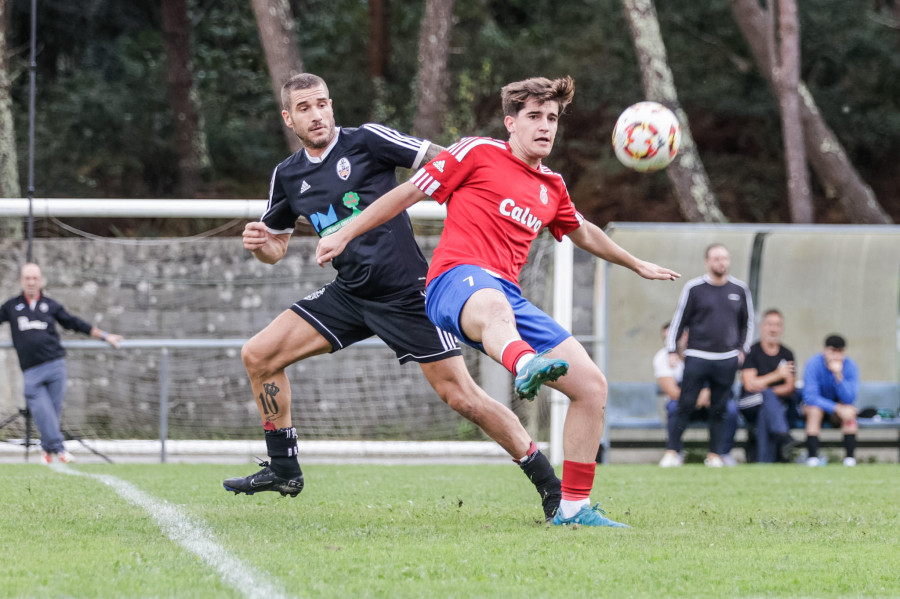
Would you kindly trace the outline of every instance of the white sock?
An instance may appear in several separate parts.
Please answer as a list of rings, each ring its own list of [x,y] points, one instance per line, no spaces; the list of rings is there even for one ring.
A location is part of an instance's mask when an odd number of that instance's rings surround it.
[[[558,509],[564,519],[567,519],[572,517],[580,511],[582,507],[590,505],[590,498],[585,498],[580,500],[561,500],[560,505]]]
[[[534,358],[536,354],[532,353],[524,355],[517,361],[515,366],[516,374],[518,374],[524,366]]]

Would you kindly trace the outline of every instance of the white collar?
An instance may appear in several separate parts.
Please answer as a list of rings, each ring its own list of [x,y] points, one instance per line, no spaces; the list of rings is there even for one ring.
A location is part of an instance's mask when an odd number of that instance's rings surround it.
[[[310,162],[315,163],[320,163],[324,161],[328,156],[333,148],[336,144],[341,131],[341,127],[335,127],[335,133],[334,137],[332,141],[321,155],[317,157],[310,156],[307,150],[305,148],[304,151],[306,157]]]

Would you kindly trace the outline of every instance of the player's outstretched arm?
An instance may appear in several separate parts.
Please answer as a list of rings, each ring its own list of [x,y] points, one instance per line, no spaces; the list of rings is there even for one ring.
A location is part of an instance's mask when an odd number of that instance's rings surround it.
[[[597,226],[585,220],[581,227],[568,234],[575,245],[596,256],[609,262],[623,266],[632,270],[644,278],[654,280],[674,280],[680,277],[679,273],[646,261],[636,258],[613,241]]]
[[[360,215],[336,232],[319,240],[316,252],[316,259],[319,266],[323,266],[341,254],[348,243],[356,237],[388,221],[427,196],[420,189],[410,182],[405,182],[382,196],[362,211]]]
[[[264,263],[273,264],[277,262],[285,255],[290,237],[289,233],[275,235],[269,232],[267,226],[261,220],[246,224],[242,237],[244,248],[251,251],[256,259]]]

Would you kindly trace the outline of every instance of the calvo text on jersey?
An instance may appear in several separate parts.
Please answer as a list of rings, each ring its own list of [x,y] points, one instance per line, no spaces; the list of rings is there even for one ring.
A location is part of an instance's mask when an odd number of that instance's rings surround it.
[[[518,222],[523,224],[537,233],[541,228],[543,224],[541,220],[531,213],[530,208],[522,208],[516,205],[516,201],[508,198],[501,201],[499,205],[499,210],[500,214],[509,217]]]

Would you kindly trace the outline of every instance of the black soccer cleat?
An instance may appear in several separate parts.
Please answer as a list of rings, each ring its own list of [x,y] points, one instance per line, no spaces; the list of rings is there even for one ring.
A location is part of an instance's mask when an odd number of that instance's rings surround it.
[[[264,467],[258,472],[246,477],[238,477],[226,479],[223,484],[224,488],[237,494],[243,493],[249,495],[262,491],[269,491],[280,492],[282,496],[296,497],[302,490],[304,486],[304,480],[302,472],[297,476],[289,478],[284,478],[276,474],[267,461],[259,461],[259,465]]]

